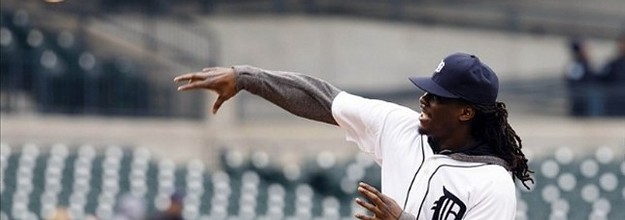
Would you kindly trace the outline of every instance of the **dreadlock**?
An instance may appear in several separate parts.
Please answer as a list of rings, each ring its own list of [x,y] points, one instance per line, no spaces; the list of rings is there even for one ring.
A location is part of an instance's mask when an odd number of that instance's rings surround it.
[[[485,142],[492,147],[497,156],[508,162],[513,173],[513,178],[518,178],[526,189],[530,189],[526,182],[529,181],[534,182],[533,178],[529,174],[534,172],[529,169],[527,163],[528,161],[521,149],[522,147],[522,141],[507,121],[508,115],[505,103],[498,102],[494,105],[472,105],[477,110],[474,120],[472,120],[472,134],[475,138]]]

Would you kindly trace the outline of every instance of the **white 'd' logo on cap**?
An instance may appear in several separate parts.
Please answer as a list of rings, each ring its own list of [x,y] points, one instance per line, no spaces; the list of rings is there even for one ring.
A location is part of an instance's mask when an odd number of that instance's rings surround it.
[[[435,70],[436,73],[439,73],[445,65],[444,61],[441,61]]]

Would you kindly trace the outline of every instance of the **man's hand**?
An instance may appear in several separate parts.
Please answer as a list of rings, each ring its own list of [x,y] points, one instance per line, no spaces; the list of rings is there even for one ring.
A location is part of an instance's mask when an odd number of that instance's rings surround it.
[[[363,195],[369,202],[363,200],[359,198],[356,199],[356,203],[365,208],[369,211],[373,213],[373,216],[366,216],[362,214],[356,214],[355,217],[359,219],[370,220],[395,220],[399,219],[403,211],[401,207],[391,198],[381,193],[373,187],[365,183],[361,182],[358,188],[359,193]]]
[[[187,73],[174,78],[174,82],[186,82],[187,84],[179,86],[177,90],[180,91],[184,91],[200,89],[206,89],[214,91],[218,94],[218,97],[212,108],[212,113],[215,114],[222,104],[227,100],[234,96],[238,92],[236,89],[236,74],[232,68],[218,67],[212,67],[208,68],[205,68],[200,72]]]

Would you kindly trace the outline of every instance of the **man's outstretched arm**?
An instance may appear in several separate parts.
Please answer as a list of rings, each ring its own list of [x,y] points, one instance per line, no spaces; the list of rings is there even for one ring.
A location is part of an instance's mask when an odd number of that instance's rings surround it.
[[[219,96],[213,107],[213,113],[216,113],[222,103],[235,95],[241,90],[245,90],[262,97],[267,100],[296,115],[309,119],[337,125],[337,122],[333,119],[331,108],[333,99],[342,91],[323,80],[302,74],[296,73],[263,70],[259,68],[248,66],[235,66],[231,68],[216,67],[210,68],[206,68],[201,72],[190,73],[179,76],[173,80],[177,82],[186,82],[188,83],[177,88],[181,91],[200,89],[208,89],[217,92]]]

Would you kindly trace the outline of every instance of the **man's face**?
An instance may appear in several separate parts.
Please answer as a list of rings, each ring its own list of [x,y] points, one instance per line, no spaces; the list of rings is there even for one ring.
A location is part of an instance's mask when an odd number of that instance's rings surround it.
[[[419,118],[420,124],[418,129],[419,133],[427,135],[432,138],[437,139],[444,139],[450,136],[461,123],[460,116],[462,114],[462,110],[466,105],[457,99],[445,98],[428,93],[426,93],[420,97],[420,102],[421,114]]]

